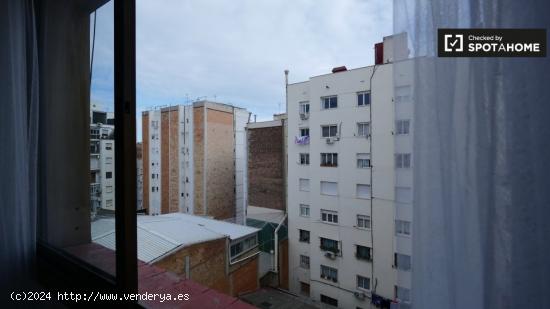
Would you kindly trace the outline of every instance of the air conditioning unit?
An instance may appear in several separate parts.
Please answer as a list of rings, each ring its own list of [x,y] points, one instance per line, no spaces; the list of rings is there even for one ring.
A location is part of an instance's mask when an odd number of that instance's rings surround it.
[[[334,259],[336,258],[336,254],[334,252],[328,251],[324,253],[325,257],[326,257],[330,259]]]
[[[354,291],[354,295],[357,299],[362,300],[366,300],[364,299],[368,296],[363,292],[356,291],[355,293]]]
[[[303,120],[307,120],[309,118],[309,114],[307,113],[300,113],[300,119]]]
[[[328,138],[326,138],[326,143],[329,144],[333,144],[334,143],[334,139],[330,137]]]

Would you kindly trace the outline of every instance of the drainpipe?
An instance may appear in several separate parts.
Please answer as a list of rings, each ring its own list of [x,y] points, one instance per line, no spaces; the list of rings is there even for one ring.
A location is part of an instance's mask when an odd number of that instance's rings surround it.
[[[279,248],[278,241],[278,231],[287,217],[287,214],[285,214],[281,221],[279,223],[277,227],[274,232],[274,256],[275,254],[274,261],[274,273],[278,273],[278,246]]]

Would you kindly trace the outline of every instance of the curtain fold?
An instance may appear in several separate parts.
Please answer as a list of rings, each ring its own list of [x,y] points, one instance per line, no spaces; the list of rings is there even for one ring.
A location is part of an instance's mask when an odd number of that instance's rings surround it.
[[[1,126],[0,135],[0,170],[2,174],[0,178],[0,251],[1,283],[2,291],[9,287],[27,287],[34,269],[36,242],[37,179],[38,119],[38,67],[35,17],[33,1],[8,0],[0,2],[0,69],[0,97],[1,103],[0,122]]]
[[[548,58],[437,58],[437,28],[550,28],[550,3],[545,1],[481,0],[395,0],[394,5],[394,32],[408,32],[415,65],[414,92],[414,180],[412,302],[415,308],[550,308],[550,223],[550,120],[550,63]]]

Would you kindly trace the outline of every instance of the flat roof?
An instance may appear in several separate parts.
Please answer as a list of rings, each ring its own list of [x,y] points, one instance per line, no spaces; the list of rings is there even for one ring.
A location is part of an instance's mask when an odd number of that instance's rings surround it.
[[[178,248],[185,247],[195,244],[228,237],[232,241],[258,232],[259,230],[255,228],[207,218],[203,217],[179,213],[173,213],[155,216],[141,215],[137,215],[137,227],[138,259],[148,263],[153,262],[158,259],[173,252]],[[114,250],[116,249],[115,226],[115,219],[111,217],[96,220],[91,223],[92,241],[105,247]]]
[[[282,121],[280,120],[272,120],[268,121],[254,122],[247,123],[247,126],[245,126],[249,129],[264,128],[269,127],[273,127],[282,126]]]

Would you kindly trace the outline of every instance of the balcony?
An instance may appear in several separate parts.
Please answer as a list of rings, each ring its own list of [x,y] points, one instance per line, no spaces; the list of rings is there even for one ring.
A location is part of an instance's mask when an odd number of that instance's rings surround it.
[[[101,187],[99,183],[91,183],[90,186],[90,197],[94,198],[95,197],[99,197],[101,194]]]

